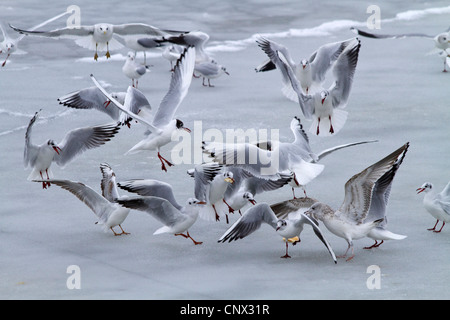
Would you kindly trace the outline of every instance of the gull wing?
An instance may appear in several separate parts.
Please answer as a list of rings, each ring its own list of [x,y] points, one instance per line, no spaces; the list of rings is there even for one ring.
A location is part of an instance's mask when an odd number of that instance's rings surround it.
[[[187,218],[186,215],[183,214],[177,209],[166,199],[158,197],[150,196],[146,196],[142,197],[138,197],[129,199],[119,199],[117,202],[121,205],[127,208],[146,212],[165,225],[170,227],[178,222]]]
[[[180,210],[183,208],[177,202],[174,195],[172,186],[165,182],[157,180],[151,179],[134,179],[121,182],[117,184],[120,188],[125,190],[129,192],[135,193],[142,196],[150,196],[162,198],[168,200],[176,209]]]
[[[156,112],[152,122],[153,126],[160,127],[167,125],[173,118],[179,106],[187,94],[190,85],[192,81],[193,74],[195,63],[195,51],[194,47],[188,47],[183,52],[177,62],[172,75],[170,85],[168,91],[162,100]]]
[[[26,131],[25,138],[24,159],[24,166],[26,167],[30,166],[34,166],[38,152],[38,148],[36,145],[32,144],[31,138],[32,128],[35,122],[39,116],[39,112],[42,110],[37,111],[30,121]]]
[[[121,127],[117,124],[111,124],[107,125],[80,128],[69,131],[64,138],[58,145],[62,150],[59,155],[56,153],[53,159],[57,164],[62,166],[73,160],[76,156],[89,149],[95,148],[100,146],[111,140],[118,132]]]
[[[373,188],[378,180],[397,163],[399,157],[405,154],[409,147],[409,143],[406,144],[379,161],[350,178],[345,185],[345,195],[343,203],[339,210],[341,213],[346,215],[346,217],[358,223],[362,223],[366,218],[370,208],[373,195]]]
[[[108,219],[111,212],[116,208],[115,205],[99,194],[88,186],[82,183],[68,180],[63,180],[52,179],[48,180],[32,180],[38,182],[48,182],[57,185],[73,194],[93,211],[100,220],[101,222],[105,223]]]
[[[259,203],[249,208],[222,236],[217,242],[232,242],[230,241],[241,239],[249,235],[258,229],[259,229],[263,222],[269,224],[272,228],[276,228],[278,219],[267,203]]]
[[[341,54],[333,68],[333,73],[336,79],[336,80],[329,90],[332,100],[332,104],[334,108],[339,107],[344,107],[349,97],[352,85],[354,75],[357,65],[360,47],[360,42],[361,41],[357,40],[354,46],[348,49],[342,54]]]

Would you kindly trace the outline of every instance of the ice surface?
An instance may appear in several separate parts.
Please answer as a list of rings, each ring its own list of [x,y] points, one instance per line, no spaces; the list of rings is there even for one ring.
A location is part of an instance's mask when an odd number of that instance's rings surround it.
[[[195,247],[190,240],[165,234],[152,236],[161,224],[143,212],[133,211],[123,225],[129,236],[114,237],[112,233],[104,233],[91,210],[69,193],[53,185],[49,190],[26,180],[30,170],[23,170],[23,152],[25,129],[34,112],[42,108],[42,119],[34,125],[34,143],[41,143],[50,137],[59,142],[67,130],[82,126],[109,123],[107,116],[91,110],[69,110],[55,101],[60,96],[92,85],[89,74],[111,85],[110,91],[125,91],[130,81],[120,71],[127,49],[111,52],[117,59],[96,63],[85,60],[94,54],[70,41],[28,37],[20,43],[28,55],[12,56],[0,73],[0,143],[3,149],[1,162],[0,257],[0,299],[362,299],[449,299],[450,295],[446,281],[450,275],[450,226],[438,234],[427,231],[436,222],[422,207],[422,197],[414,191],[426,181],[432,181],[437,188],[443,188],[449,180],[450,134],[449,89],[450,73],[442,73],[442,59],[425,54],[433,48],[430,40],[418,38],[383,40],[361,38],[362,46],[351,95],[346,109],[349,113],[346,125],[336,136],[329,138],[310,137],[312,149],[317,151],[348,142],[377,139],[376,143],[341,150],[323,159],[325,171],[306,187],[308,194],[337,208],[343,199],[345,183],[350,177],[409,141],[410,148],[394,181],[388,208],[389,230],[409,236],[404,240],[387,242],[374,250],[364,250],[373,240],[365,239],[355,241],[355,257],[350,263],[340,259],[336,265],[309,227],[303,231],[300,244],[289,248],[291,259],[279,259],[284,253],[284,242],[267,225],[245,239],[230,243],[216,243],[228,226],[225,222],[197,221],[189,233],[204,244]],[[115,23],[142,22],[174,30],[201,30],[211,35],[211,55],[231,73],[211,81],[215,88],[203,87],[200,79],[194,79],[178,114],[188,128],[194,126],[194,121],[202,121],[202,129],[279,129],[282,142],[292,139],[289,124],[294,115],[301,116],[300,107],[282,96],[280,72],[255,73],[254,68],[267,58],[252,39],[259,33],[287,46],[296,61],[308,56],[321,44],[353,37],[348,20],[363,26],[368,16],[365,3],[322,1],[310,5],[304,1],[242,1],[238,7],[231,2],[215,2],[215,6],[204,6],[205,1],[166,1],[156,4],[137,1],[112,1],[108,11],[98,12],[97,4],[83,0],[76,3],[81,7],[82,25],[103,21]],[[153,178],[171,183],[180,202],[193,195],[193,180],[185,173],[193,164],[179,164],[163,173],[154,152],[123,156],[143,135],[146,128],[134,123],[131,128],[123,128],[118,136],[100,148],[86,152],[64,169],[53,166],[55,177],[80,181],[100,191],[100,162],[109,162],[119,181],[136,178]],[[382,33],[420,32],[435,34],[448,29],[448,1],[395,3],[381,0]],[[62,11],[72,3],[46,2],[47,11],[35,2],[5,0],[0,4],[1,20],[25,29]],[[154,54],[147,58],[153,65],[151,73],[138,84],[155,109],[168,89],[170,63]],[[256,201],[274,203],[292,197],[290,187],[278,191],[257,195]],[[81,289],[69,290],[66,285],[69,265],[79,265],[81,273]],[[372,265],[380,266],[381,288],[369,290],[367,268]],[[338,256],[347,249],[347,243],[320,226]],[[163,147],[162,154],[169,157],[172,146]],[[65,21],[53,22],[52,27],[63,25]],[[227,44],[236,45],[231,49],[224,49]],[[238,216],[231,216],[231,224]]]

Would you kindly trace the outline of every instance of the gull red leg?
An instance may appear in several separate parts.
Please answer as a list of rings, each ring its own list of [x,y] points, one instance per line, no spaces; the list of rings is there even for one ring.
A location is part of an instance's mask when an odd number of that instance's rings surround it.
[[[286,240],[286,254],[285,255],[280,257],[281,258],[290,258],[292,257],[288,255],[288,243]]]
[[[217,212],[214,203],[212,206],[214,210],[216,218],[216,221],[220,221],[220,218]]]
[[[444,221],[441,227],[438,231],[436,230],[435,230],[432,232],[439,233],[440,233],[445,225],[445,221]]]
[[[320,118],[319,116],[318,121],[316,133],[316,135],[319,135],[319,130],[320,122]]]
[[[165,164],[166,162],[168,166],[173,166],[173,164],[163,157],[161,156],[159,152],[158,153],[158,158],[160,159],[162,166],[162,170],[167,172],[167,170]]]
[[[432,228],[426,229],[430,231],[435,231],[435,229],[439,221],[438,219],[436,222],[436,223],[433,228]]]
[[[331,116],[332,115],[329,115],[330,127],[330,131],[329,131],[332,135],[334,133],[334,129],[332,125]]]

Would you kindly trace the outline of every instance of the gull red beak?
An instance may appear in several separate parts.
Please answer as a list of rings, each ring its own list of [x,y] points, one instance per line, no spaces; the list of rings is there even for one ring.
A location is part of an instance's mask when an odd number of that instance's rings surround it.
[[[417,191],[417,195],[418,194],[424,191],[426,189],[424,188],[419,188],[415,191]]]
[[[256,205],[256,201],[252,199],[253,200],[248,200],[254,205]]]
[[[105,108],[106,109],[109,105],[111,102],[111,100],[108,100],[103,103],[103,104]]]
[[[277,231],[281,228],[279,227],[277,227],[276,230]]]
[[[189,133],[191,133],[191,130],[189,128],[183,127],[183,129]]]
[[[206,205],[206,202],[202,201],[198,202],[197,203],[197,204]]]
[[[58,155],[59,155],[61,151],[62,151],[60,147],[56,146],[53,146],[53,148]]]
[[[323,104],[325,100],[325,99],[324,97],[321,101],[322,105],[323,105]]]

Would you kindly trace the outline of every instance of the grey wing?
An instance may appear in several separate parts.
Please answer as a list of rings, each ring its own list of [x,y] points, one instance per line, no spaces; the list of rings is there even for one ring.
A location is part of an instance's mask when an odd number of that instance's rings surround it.
[[[29,29],[29,31],[33,31],[46,25],[66,15],[70,13],[71,12],[66,11],[43,22]],[[18,39],[19,42],[25,35],[26,34],[21,34],[21,35]]]
[[[115,208],[115,205],[106,199],[88,186],[80,182],[76,182],[68,180],[59,180],[53,179],[44,181],[57,185],[73,194],[80,200],[90,208],[103,223],[107,221],[110,214]],[[42,182],[45,180],[32,180],[38,182]]]
[[[317,51],[313,53],[309,60],[311,67],[312,73],[312,77],[314,81],[322,83],[325,79],[325,75],[332,65],[338,59],[340,55],[351,42],[355,41],[355,39],[351,39],[345,41],[326,44],[320,47]]]
[[[376,34],[368,32],[352,27],[351,30],[357,34],[366,37],[370,38],[383,39],[390,38],[394,39],[396,38],[415,37],[419,37],[434,38],[434,36],[421,33],[416,33],[396,34]]]
[[[436,199],[441,207],[446,213],[450,215],[450,181],[443,190],[437,195],[437,199]]]
[[[151,123],[147,120],[143,118],[132,112],[126,108],[110,94],[104,89],[95,77],[91,74],[90,76],[92,80],[97,87],[102,93],[105,97],[109,99],[113,104],[116,107],[130,116],[134,119],[148,126],[150,131],[157,133],[162,131],[156,127]]]
[[[139,23],[131,23],[133,24],[128,24],[114,25],[113,28],[114,33],[124,37],[129,36],[143,35],[158,36],[163,36],[168,35],[174,32],[178,32],[176,31],[163,30],[161,29],[147,24]]]
[[[32,144],[31,138],[32,128],[35,122],[39,116],[39,111],[35,113],[35,114],[30,121],[26,131],[25,137],[24,158],[24,166],[26,167],[30,166],[34,166],[38,151],[38,146]]]
[[[341,106],[342,108],[346,103],[350,94],[351,89],[354,75],[357,65],[360,47],[360,42],[358,39],[356,43],[353,47],[348,48],[343,54],[341,54],[333,68],[333,73],[336,79],[334,83],[331,87],[329,91],[332,99],[332,104],[334,108]]]
[[[72,92],[61,97],[56,100],[60,103],[65,106],[78,109],[94,109],[99,111],[105,113],[115,120],[119,119],[120,110],[112,106],[110,107],[107,105],[109,101],[96,86]]]
[[[378,140],[371,140],[367,141],[364,141],[351,143],[340,145],[330,148],[324,150],[317,154],[318,160],[316,161],[319,161],[326,156],[338,150],[352,146],[369,143],[378,142]]]
[[[182,208],[177,202],[174,195],[172,186],[165,182],[157,180],[151,179],[134,179],[121,182],[117,184],[120,188],[125,190],[129,192],[135,193],[142,196],[150,196],[162,198],[168,200],[173,206],[179,210]]]
[[[262,38],[257,41],[258,44],[269,57],[270,59],[276,66],[280,71],[282,75],[283,83],[286,84],[290,84],[298,96],[299,103],[303,114],[307,119],[311,119],[312,115],[314,112],[314,102],[312,96],[303,94],[301,86],[299,81],[295,75],[293,68],[294,63],[290,57],[288,51],[284,47],[266,39]]]
[[[373,189],[377,181],[396,164],[398,160],[404,157],[409,147],[409,143],[407,143],[379,161],[350,178],[345,185],[345,194],[344,201],[339,210],[342,213],[346,214],[347,218],[351,219],[357,223],[362,223],[366,218],[370,208],[373,194]]]
[[[201,201],[206,201],[206,193],[207,187],[218,173],[222,170],[222,166],[217,163],[207,163],[205,164],[197,165],[194,169],[193,178],[194,176],[194,194],[195,198]]]
[[[268,59],[258,66],[255,69],[256,72],[263,72],[270,71],[276,69],[276,65],[271,61],[273,60]]]
[[[109,164],[105,163],[101,163],[100,168],[102,175],[101,184],[100,182],[102,192],[102,196],[111,202],[115,202],[119,197],[119,196],[116,183],[116,177],[114,172]]]
[[[282,173],[280,173],[280,178],[276,180],[269,180],[263,179],[256,177],[252,177],[254,176],[248,178],[244,181],[245,189],[250,192],[254,195],[259,194],[265,192],[276,190],[284,186],[290,182],[293,178],[293,174],[289,175]]]
[[[195,71],[206,77],[212,76],[218,73],[218,67],[217,63],[213,62],[203,62],[201,63],[197,63],[194,68]]]
[[[271,161],[272,151],[270,151],[259,148],[253,144],[247,143],[225,144],[203,142],[203,152],[212,157],[213,161],[217,162],[222,165],[238,167],[254,176],[266,179],[276,180],[280,178],[277,168],[273,168],[271,165]]]
[[[26,30],[15,27],[10,24],[10,27],[16,31],[22,34],[56,38],[64,38],[77,39],[81,37],[92,36],[94,32],[94,26],[82,26],[75,28],[69,28],[69,27],[48,31]]]
[[[127,199],[122,199],[116,200],[119,204],[127,208],[146,212],[162,223],[167,226],[171,226],[181,220],[187,218],[167,200],[163,198],[151,196],[142,196],[144,197],[139,197]]]
[[[139,114],[140,111],[145,108],[146,109],[151,110],[151,106],[144,94],[139,90],[131,86],[129,86],[126,93],[124,102],[123,107],[128,110],[133,114]],[[119,122],[123,124],[128,124],[133,119],[128,113],[122,112],[120,116]],[[113,109],[119,110],[117,107]]]
[[[298,212],[301,209],[306,211],[310,207],[315,203],[319,201],[315,199],[308,197],[303,197],[301,198],[297,198],[291,199],[284,201],[271,205],[271,207],[278,219],[288,219],[290,213]]]
[[[259,203],[249,208],[222,236],[217,242],[223,242],[236,240],[241,239],[249,235],[255,231],[260,228],[261,224],[264,222],[268,224],[275,229],[277,225],[278,220],[268,204],[264,203]]]
[[[89,149],[95,148],[100,146],[111,140],[118,132],[121,127],[117,124],[111,124],[109,125],[91,127],[87,127],[75,129],[67,133],[62,142],[58,145],[61,149],[60,155],[56,154],[53,160],[59,165],[63,166],[75,158],[76,156]]]
[[[194,47],[188,47],[183,52],[177,62],[172,75],[169,89],[160,104],[154,116],[152,124],[157,127],[163,126],[169,123],[173,118],[179,106],[187,94],[192,80],[195,63],[195,51]]]
[[[325,237],[318,225],[317,221],[314,219],[309,217],[303,213],[301,213],[301,218],[294,223],[297,224],[297,223],[304,224],[308,224],[312,227],[314,232],[319,239],[320,239],[327,249],[335,263],[337,263],[337,260],[334,252],[331,246]]]

